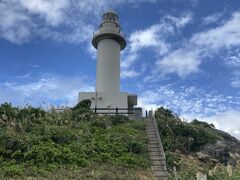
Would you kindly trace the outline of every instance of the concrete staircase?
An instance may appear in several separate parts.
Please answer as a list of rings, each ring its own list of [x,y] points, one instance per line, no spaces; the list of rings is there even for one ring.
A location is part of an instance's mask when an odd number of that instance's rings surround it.
[[[152,117],[150,118],[146,118],[147,122],[146,132],[148,139],[148,149],[151,162],[151,167],[154,173],[155,177],[156,180],[167,180],[168,175],[166,165],[165,158],[165,154],[162,145],[161,140],[157,126],[155,119]]]

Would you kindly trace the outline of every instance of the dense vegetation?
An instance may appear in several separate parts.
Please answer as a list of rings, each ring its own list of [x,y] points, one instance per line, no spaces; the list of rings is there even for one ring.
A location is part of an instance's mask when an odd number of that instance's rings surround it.
[[[109,179],[134,179],[140,176],[151,178],[150,166],[146,146],[147,140],[145,136],[145,122],[130,121],[126,116],[99,116],[89,111],[89,103],[87,101],[71,109],[67,108],[60,110],[52,109],[47,111],[29,106],[23,108],[17,107],[13,107],[9,104],[5,103],[0,106],[0,179],[11,177],[48,177],[57,178],[96,179],[106,178]]]
[[[174,179],[173,167],[176,166],[178,175],[182,179],[196,179],[196,175],[198,171],[203,172],[207,174],[210,169],[215,169],[209,179],[239,179],[240,177],[240,164],[236,166],[233,171],[234,176],[231,178],[226,171],[226,167],[222,166],[216,167],[216,163],[209,162],[203,162],[199,161],[196,157],[196,153],[200,151],[203,146],[216,143],[217,140],[225,139],[224,134],[215,129],[214,125],[199,121],[195,119],[191,123],[182,120],[175,114],[169,109],[165,109],[161,107],[155,113],[156,118],[166,157],[166,161],[168,170],[170,174],[170,179]]]
[[[156,114],[155,115],[158,121],[160,134],[163,138],[163,147],[164,145],[166,151],[173,151],[177,150],[184,151],[196,151],[200,149],[200,147],[206,144],[211,143],[215,143],[216,141],[219,137],[215,130],[213,125],[210,125],[205,122],[200,122],[202,121],[195,120],[190,123],[182,121],[182,120],[175,115],[169,110],[163,108],[159,108],[156,112]]]
[[[145,122],[130,120],[124,116],[100,116],[95,114],[90,111],[91,102],[87,100],[80,103],[73,108],[55,109],[45,110],[28,106],[23,108],[19,107],[13,107],[7,103],[0,105],[0,179],[11,179],[32,177],[41,179],[45,177],[51,179],[153,179],[152,171],[150,169],[150,164],[147,151],[147,139],[145,133]],[[166,159],[170,177],[168,179],[174,179],[173,166],[177,168],[178,177],[181,179],[196,179],[196,174],[199,170],[206,173],[213,168],[214,164],[207,162],[201,162],[195,158],[195,153],[201,151],[202,147],[209,144],[213,144],[220,139],[229,139],[229,136],[223,133],[219,134],[212,124],[209,124],[195,120],[190,123],[183,121],[169,109],[159,108],[155,113],[163,145],[166,155]],[[214,168],[209,179],[238,179],[240,176],[240,171],[237,167],[233,169],[234,176],[229,177],[225,167],[219,166]]]

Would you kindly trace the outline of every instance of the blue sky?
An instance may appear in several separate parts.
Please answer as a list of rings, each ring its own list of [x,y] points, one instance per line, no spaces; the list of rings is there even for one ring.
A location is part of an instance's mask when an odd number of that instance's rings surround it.
[[[121,87],[122,91],[138,93],[139,99],[139,105],[149,109],[161,106],[167,107],[173,110],[182,118],[191,120],[195,118],[215,123],[216,127],[229,132],[240,139],[240,5],[239,0],[124,0],[49,0],[0,0],[0,103],[9,102],[15,105],[24,105],[29,103],[35,106],[64,105],[73,106],[77,101],[77,92],[82,91],[94,91],[95,83],[96,57],[96,51],[91,45],[92,34],[97,28],[101,19],[101,14],[107,9],[111,8],[118,12],[122,28],[126,34],[128,45],[121,55]]]

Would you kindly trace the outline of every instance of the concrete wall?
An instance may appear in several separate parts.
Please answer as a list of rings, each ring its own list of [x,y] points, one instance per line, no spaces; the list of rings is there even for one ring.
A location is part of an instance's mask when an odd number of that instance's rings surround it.
[[[92,101],[91,108],[95,108],[95,105],[97,105],[97,108],[117,108],[115,107],[122,108],[128,108],[128,95],[127,93],[117,92],[119,93],[111,92],[98,92],[97,95],[97,104],[96,101],[96,93],[94,92],[80,92],[79,95],[78,102],[85,99],[89,99]],[[125,110],[119,110],[119,112],[128,112]],[[100,111],[103,112],[108,112],[108,110],[104,110],[106,111]],[[115,112],[115,110],[112,110],[112,112]],[[94,99],[91,98],[94,97]],[[98,112],[100,112],[99,110]]]
[[[98,42],[97,58],[97,62],[96,83],[96,91],[101,92],[119,92],[120,90],[120,47],[119,43],[115,40],[111,39],[103,39]]]

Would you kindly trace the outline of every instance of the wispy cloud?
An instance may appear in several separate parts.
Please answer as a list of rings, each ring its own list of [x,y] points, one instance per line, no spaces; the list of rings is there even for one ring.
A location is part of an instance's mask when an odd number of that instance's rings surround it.
[[[235,71],[232,73],[233,77],[231,79],[231,85],[236,88],[240,88],[240,70],[236,71]]]
[[[180,30],[189,23],[191,22],[192,18],[192,14],[188,12],[184,12],[180,17],[178,17],[167,15],[162,18],[158,24],[155,24],[147,28],[142,30],[138,30],[132,33],[129,38],[129,46],[128,48],[123,55],[123,59],[121,65],[123,72],[130,72],[127,74],[132,74],[134,78],[134,76],[140,75],[140,72],[133,69],[133,66],[141,56],[141,51],[146,50],[146,49],[150,50],[158,56],[163,56],[167,54],[168,54],[172,47],[172,44],[168,42],[168,38],[172,36]],[[121,76],[124,77],[129,77],[127,76]],[[132,72],[135,71],[135,73]]]
[[[222,49],[223,48],[227,48],[227,49],[240,44],[240,12],[236,12],[232,14],[232,17],[223,24],[215,28],[210,29],[196,34],[191,38],[190,43],[197,46],[198,48],[202,48],[205,50],[214,52]]]
[[[186,119],[191,121],[196,118],[200,120],[205,121],[210,123],[214,123],[217,128],[228,132],[234,136],[240,138],[240,123],[239,119],[240,111],[240,97],[234,97],[230,95],[217,94],[216,92],[199,89],[193,86],[189,87],[175,87],[171,85],[161,87],[156,90],[147,90],[140,94],[139,99],[139,104],[147,109],[155,109],[161,106],[168,108],[172,110],[177,113],[180,118]]]
[[[232,51],[228,52],[228,54],[225,58],[224,56],[224,62],[227,67],[227,68],[231,69],[232,75],[232,79],[231,77],[230,82],[232,86],[232,87],[236,88],[240,88],[240,49],[237,48]]]
[[[159,87],[155,90],[147,90],[140,94],[140,101],[143,106],[151,107],[155,107],[164,106],[169,108],[173,110],[180,115],[188,118],[203,117],[214,115],[224,111],[232,110],[232,106],[236,108],[236,110],[240,110],[240,97],[234,97],[230,95],[217,94],[216,92],[212,91],[199,89],[193,86],[187,87],[182,86],[180,87],[176,87],[172,85],[168,85]]]
[[[79,43],[84,42],[90,39],[97,20],[99,20],[100,15],[106,8],[113,8],[119,5],[127,3],[134,5],[144,2],[154,3],[154,0],[133,0],[129,1],[123,0],[114,0],[110,1],[98,0],[54,0],[50,1],[42,0],[2,0],[0,3],[0,37],[16,44],[22,44],[28,42],[32,38],[36,36],[38,37],[51,39],[55,41],[74,43]]]
[[[202,23],[203,25],[207,25],[219,22],[220,18],[225,14],[221,12],[222,13],[219,12],[217,13],[215,13],[203,18]]]
[[[87,83],[87,79],[83,76],[65,77],[65,76],[49,74],[46,74],[32,80],[25,81],[29,77],[25,77],[24,81],[7,81],[0,84],[0,92],[1,96],[0,99],[0,103],[7,102],[11,102],[16,105],[23,105],[29,103],[34,106],[39,106],[45,102],[56,105],[73,105],[77,103],[77,95],[79,91],[94,91],[94,85]]]
[[[39,66],[40,65],[31,63],[30,62],[29,67],[34,68],[39,68]]]
[[[196,73],[200,71],[200,66],[203,62],[206,57],[210,58],[218,53],[223,50],[229,52],[233,48],[235,48],[240,45],[240,12],[234,12],[231,17],[222,24],[216,27],[193,34],[191,38],[182,42],[181,47],[176,49],[172,49],[166,56],[162,57],[156,62],[157,67],[157,72],[163,75],[175,73],[182,78],[186,77],[193,73]],[[232,84],[234,87],[238,87],[238,82],[239,77],[235,75],[239,74],[235,70]],[[236,56],[229,57],[228,65],[230,63],[235,64],[239,62]],[[155,72],[154,76],[157,74]]]
[[[229,133],[239,139],[240,139],[240,123],[239,119],[240,115],[240,111],[228,110],[230,111],[221,112],[213,116],[199,118],[202,120],[207,122],[212,123],[214,124],[216,128],[220,129]]]
[[[178,50],[173,52],[166,56],[162,59],[156,62],[157,70],[160,74],[163,74],[176,73],[179,77],[184,78],[190,74],[193,73],[197,73],[199,70],[199,66],[201,62],[199,57],[198,54],[193,51],[186,51],[183,49],[178,49]]]

